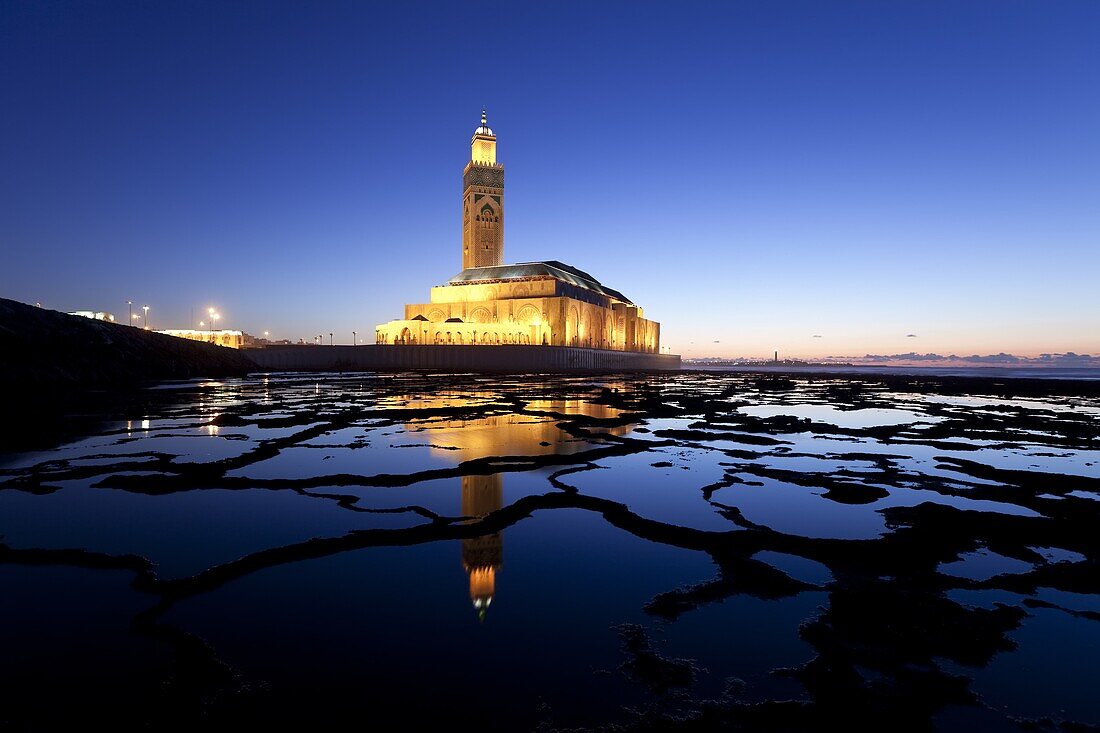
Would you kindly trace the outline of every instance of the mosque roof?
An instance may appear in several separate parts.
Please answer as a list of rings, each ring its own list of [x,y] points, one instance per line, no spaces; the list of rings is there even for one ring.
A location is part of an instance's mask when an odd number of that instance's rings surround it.
[[[634,305],[631,301],[619,291],[606,287],[588,273],[558,261],[539,261],[465,269],[450,279],[449,284],[453,285],[484,281],[495,281],[549,276],[572,285],[589,290],[627,304]]]

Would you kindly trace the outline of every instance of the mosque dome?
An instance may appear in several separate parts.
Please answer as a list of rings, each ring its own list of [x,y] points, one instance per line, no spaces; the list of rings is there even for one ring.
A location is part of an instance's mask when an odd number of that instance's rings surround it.
[[[493,136],[494,134],[492,129],[487,126],[486,110],[483,109],[481,116],[481,124],[475,131],[474,135]]]

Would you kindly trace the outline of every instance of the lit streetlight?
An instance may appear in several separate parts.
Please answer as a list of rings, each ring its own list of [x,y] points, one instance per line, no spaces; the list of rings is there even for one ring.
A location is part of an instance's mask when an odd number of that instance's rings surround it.
[[[143,305],[142,308],[144,312],[144,326],[145,330],[148,330],[148,317],[149,305]]]
[[[127,302],[128,306],[128,311],[129,317],[128,324],[131,325],[133,324],[132,301],[128,300]]]

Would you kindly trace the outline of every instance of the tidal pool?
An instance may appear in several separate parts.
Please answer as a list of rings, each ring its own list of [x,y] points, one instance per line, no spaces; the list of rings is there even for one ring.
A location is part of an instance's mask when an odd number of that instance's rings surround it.
[[[123,397],[94,424],[33,452],[0,454],[0,644],[0,728],[47,730],[109,725],[116,729],[328,728],[352,718],[374,728],[531,731],[935,729],[1068,730],[1100,723],[1093,687],[1100,676],[1100,549],[1100,384],[933,377],[774,375],[720,372],[592,377],[383,374],[280,375],[159,385]]]

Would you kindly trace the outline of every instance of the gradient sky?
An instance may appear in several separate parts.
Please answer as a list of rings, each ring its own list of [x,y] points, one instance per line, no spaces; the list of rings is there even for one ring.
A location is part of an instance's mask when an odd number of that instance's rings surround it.
[[[0,3],[0,295],[61,310],[104,309],[126,315],[126,300],[149,304],[153,327],[188,327],[191,312],[217,305],[227,327],[295,339],[334,331],[338,343],[365,336],[459,270],[461,174],[482,106],[486,106],[506,171],[506,261],[558,259],[582,268],[641,304],[662,326],[663,343],[688,356],[814,356],[896,352],[983,353],[1100,352],[1100,2],[984,1],[515,3],[13,2]]]

